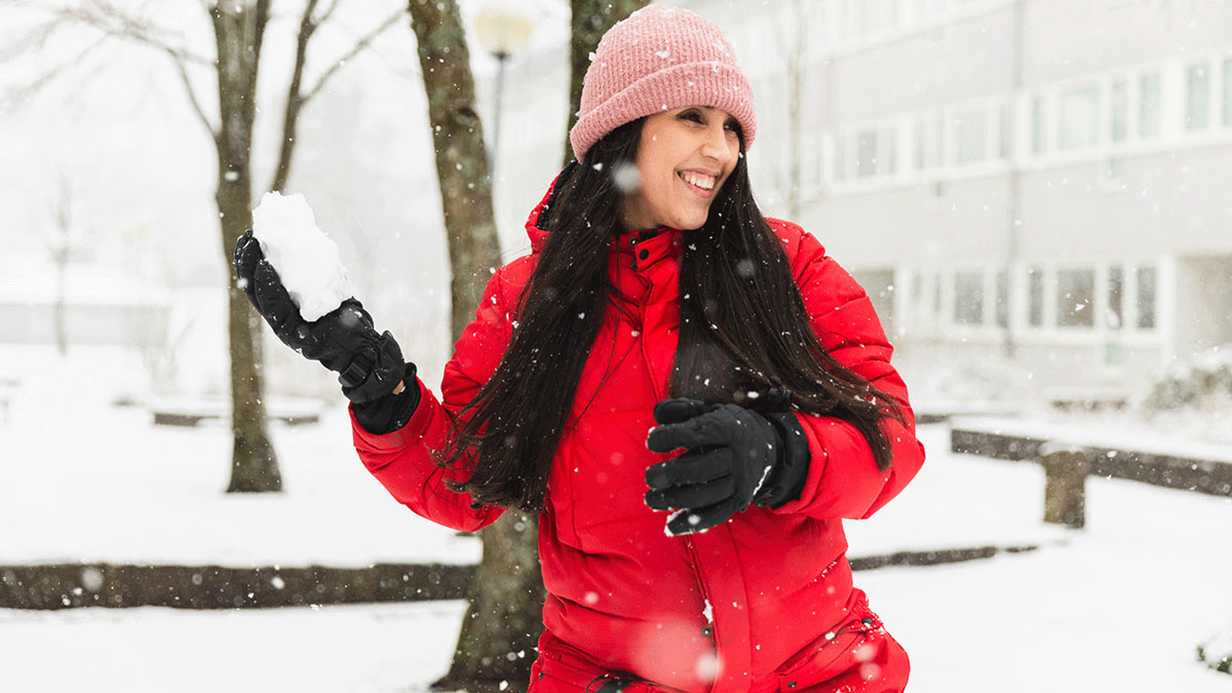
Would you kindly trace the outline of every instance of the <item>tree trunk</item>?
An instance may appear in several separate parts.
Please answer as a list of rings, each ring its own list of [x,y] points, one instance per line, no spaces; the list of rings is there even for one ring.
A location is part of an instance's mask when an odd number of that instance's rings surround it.
[[[618,21],[648,4],[648,0],[571,0],[571,70],[570,105],[565,137],[563,165],[567,165],[574,157],[567,131],[576,123],[585,73],[589,65],[589,55],[596,49],[603,34]]]
[[[801,106],[805,43],[806,11],[799,0],[793,0],[789,17],[794,19],[790,44],[786,63],[788,100],[787,106],[789,154],[787,201],[788,216],[794,220],[799,219],[801,203],[801,152],[803,144],[801,140]]]
[[[474,83],[469,64],[469,53],[458,8],[454,0],[409,0],[408,4],[416,37],[428,103],[451,267],[451,337],[455,342],[472,317],[493,268],[499,263],[499,242],[494,220],[490,178],[481,122],[475,107]],[[507,691],[525,690],[542,624],[543,587],[537,557],[537,520],[520,511],[511,511],[481,533],[483,557],[468,596],[468,607],[450,671],[433,685],[434,689],[500,690],[500,682],[508,681]]]
[[[53,310],[54,330],[58,353],[62,357],[67,355],[66,312],[66,279],[68,256],[68,251],[57,251],[54,258],[56,266],[56,284],[55,301]],[[66,234],[64,243],[68,243]]]
[[[217,80],[221,120],[215,137],[218,160],[218,177],[215,197],[220,216],[222,249],[227,268],[231,268],[233,250],[238,239],[251,225],[252,200],[250,155],[252,142],[257,79],[263,35],[269,15],[269,0],[258,0],[253,3],[219,3],[210,9],[217,49]],[[228,281],[233,443],[231,476],[227,492],[273,492],[281,490],[281,479],[275,453],[268,436],[265,413],[261,347],[262,321],[252,308],[244,292],[232,281]]]

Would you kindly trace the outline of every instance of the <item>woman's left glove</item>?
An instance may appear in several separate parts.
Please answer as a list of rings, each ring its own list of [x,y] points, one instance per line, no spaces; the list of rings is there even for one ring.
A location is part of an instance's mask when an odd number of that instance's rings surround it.
[[[799,421],[791,411],[762,414],[736,404],[710,404],[694,399],[678,398],[661,401],[653,410],[657,425],[648,435],[646,447],[657,452],[667,452],[679,448],[688,448],[683,455],[649,467],[645,477],[650,488],[645,497],[646,506],[656,510],[681,509],[669,517],[666,528],[669,536],[701,532],[718,525],[754,504],[765,507],[777,507],[799,496],[807,473],[810,452]]]

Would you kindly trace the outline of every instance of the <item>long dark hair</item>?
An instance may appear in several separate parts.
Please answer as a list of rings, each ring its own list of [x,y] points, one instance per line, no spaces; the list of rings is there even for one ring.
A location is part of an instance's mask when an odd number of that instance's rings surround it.
[[[470,493],[475,505],[494,504],[536,512],[542,509],[552,461],[569,416],[579,378],[603,321],[611,288],[607,269],[612,240],[622,230],[620,216],[623,195],[612,178],[619,167],[635,165],[644,117],[613,130],[587,152],[585,166],[573,160],[559,176],[537,225],[551,232],[515,312],[519,324],[496,370],[473,399],[459,411],[448,446],[435,454],[438,465],[449,467],[473,453],[469,479],[449,487]],[[669,386],[670,396],[734,403],[761,411],[773,406],[773,398],[747,395],[786,391],[791,404],[808,413],[834,415],[850,421],[867,437],[881,471],[891,466],[890,444],[878,421],[888,415],[906,424],[897,402],[833,359],[815,336],[784,251],[753,200],[741,134],[741,154],[735,168],[712,204],[706,224],[690,233],[681,259],[679,344]]]

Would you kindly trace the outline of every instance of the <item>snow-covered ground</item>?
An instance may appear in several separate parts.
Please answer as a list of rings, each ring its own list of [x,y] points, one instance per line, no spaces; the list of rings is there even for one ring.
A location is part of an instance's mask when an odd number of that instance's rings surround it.
[[[1037,466],[948,454],[948,428],[928,425],[920,430],[929,454],[924,469],[903,494],[869,521],[847,522],[851,557],[907,549],[1041,543],[1040,551],[946,566],[858,572],[856,580],[913,659],[912,691],[1223,691],[1232,681],[1195,663],[1194,647],[1232,620],[1232,555],[1224,548],[1232,527],[1232,500],[1116,480],[1089,480],[1087,529],[1074,533],[1041,525],[1043,477]],[[374,561],[475,562],[480,547],[401,508],[365,473],[354,454],[342,401],[328,407],[319,426],[271,427],[287,486],[278,496],[230,497],[223,493],[231,444],[224,425],[189,429],[154,427],[148,411],[111,407],[113,394],[128,391],[137,366],[119,354],[77,349],[67,361],[0,346],[0,364],[26,363],[10,420],[0,423],[0,564],[83,560],[144,563],[307,564],[361,565]],[[97,690],[137,691],[200,690],[399,691],[419,688],[445,672],[463,612],[460,601],[232,612],[82,609],[50,613],[0,610],[0,689],[28,691]]]

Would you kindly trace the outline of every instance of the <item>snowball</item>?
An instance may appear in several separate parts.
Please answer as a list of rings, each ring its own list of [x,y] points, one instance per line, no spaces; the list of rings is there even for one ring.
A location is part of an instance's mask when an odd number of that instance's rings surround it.
[[[267,260],[277,271],[284,286],[306,321],[314,321],[336,308],[347,298],[353,296],[347,271],[340,261],[337,244],[317,227],[313,212],[302,194],[282,195],[276,191],[264,195],[253,213],[253,231]]]

